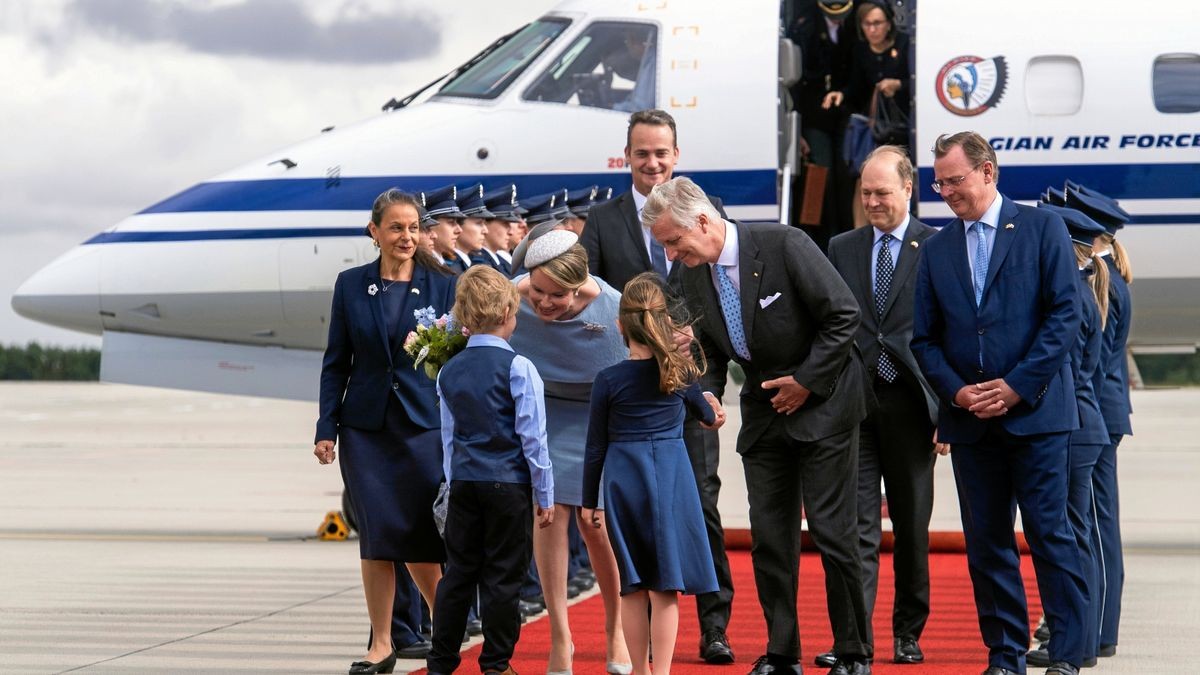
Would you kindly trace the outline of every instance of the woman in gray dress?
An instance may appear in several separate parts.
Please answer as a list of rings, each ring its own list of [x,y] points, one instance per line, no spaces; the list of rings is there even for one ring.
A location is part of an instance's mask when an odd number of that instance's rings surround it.
[[[552,526],[534,529],[534,554],[549,615],[552,642],[548,667],[549,675],[570,674],[573,648],[567,617],[568,518],[577,515],[582,502],[583,468],[592,383],[598,371],[624,360],[628,352],[615,325],[621,294],[600,279],[588,274],[586,252],[570,230],[552,230],[526,244],[523,261],[530,273],[513,278],[522,299],[516,331],[511,340],[514,350],[533,361],[545,384],[548,442],[554,472],[556,512]],[[578,523],[606,606],[607,672],[621,675],[633,672],[623,635],[620,616],[620,581],[616,562],[601,515],[599,529],[590,524]]]

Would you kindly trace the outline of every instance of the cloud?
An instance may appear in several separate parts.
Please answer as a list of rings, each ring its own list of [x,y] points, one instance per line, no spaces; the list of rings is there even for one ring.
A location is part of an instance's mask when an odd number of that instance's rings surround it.
[[[436,15],[401,9],[384,12],[359,5],[342,5],[337,13],[325,22],[313,16],[305,5],[294,0],[248,0],[216,5],[206,2],[171,0],[72,0],[65,12],[75,23],[116,41],[155,42],[172,43],[198,53],[326,63],[361,63],[376,64],[425,58],[439,49],[441,44],[441,25]]]

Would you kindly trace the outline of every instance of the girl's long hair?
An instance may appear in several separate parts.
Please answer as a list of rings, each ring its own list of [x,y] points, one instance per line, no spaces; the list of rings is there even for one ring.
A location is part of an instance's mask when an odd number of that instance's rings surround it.
[[[1101,257],[1093,253],[1092,247],[1073,241],[1074,252],[1078,265],[1082,267],[1090,261],[1093,273],[1090,277],[1089,283],[1099,310],[1102,331],[1107,323],[1109,304],[1109,288],[1110,282],[1109,271],[1106,264]]]
[[[669,313],[666,295],[657,273],[647,272],[638,275],[628,282],[623,292],[619,310],[619,316],[626,343],[634,342],[647,346],[651,351],[658,365],[660,392],[672,393],[686,387],[699,378],[703,371],[703,365],[699,365],[689,356],[681,353],[676,349],[674,338],[677,328]]]
[[[1110,246],[1111,254],[1117,269],[1123,279],[1128,283],[1133,282],[1132,266],[1128,255],[1121,243],[1112,236],[1106,233],[1101,236],[1104,242]]]

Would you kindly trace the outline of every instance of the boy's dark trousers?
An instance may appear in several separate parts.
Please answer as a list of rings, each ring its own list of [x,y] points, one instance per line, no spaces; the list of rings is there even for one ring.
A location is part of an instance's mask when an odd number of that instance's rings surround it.
[[[451,484],[445,533],[448,560],[445,574],[438,586],[436,596],[433,647],[427,661],[429,672],[452,673],[460,663],[459,655],[469,609],[478,585],[484,642],[478,664],[483,671],[507,669],[520,633],[519,590],[530,559],[533,517],[531,486],[527,484],[454,480]]]

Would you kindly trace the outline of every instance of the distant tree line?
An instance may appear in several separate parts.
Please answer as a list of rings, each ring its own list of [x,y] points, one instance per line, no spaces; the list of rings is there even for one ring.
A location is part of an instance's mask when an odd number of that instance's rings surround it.
[[[1200,384],[1200,352],[1189,354],[1140,355],[1135,358],[1145,385],[1150,386],[1194,386]]]
[[[95,349],[44,347],[34,341],[25,346],[0,346],[0,380],[95,381],[99,380],[100,366],[100,351]]]
[[[100,364],[100,353],[97,349],[44,347],[34,341],[25,346],[0,346],[0,380],[95,381],[99,380]],[[1145,384],[1149,386],[1200,386],[1200,352],[1191,354],[1139,355],[1136,360]],[[739,384],[745,380],[736,364],[731,364],[734,381]]]

